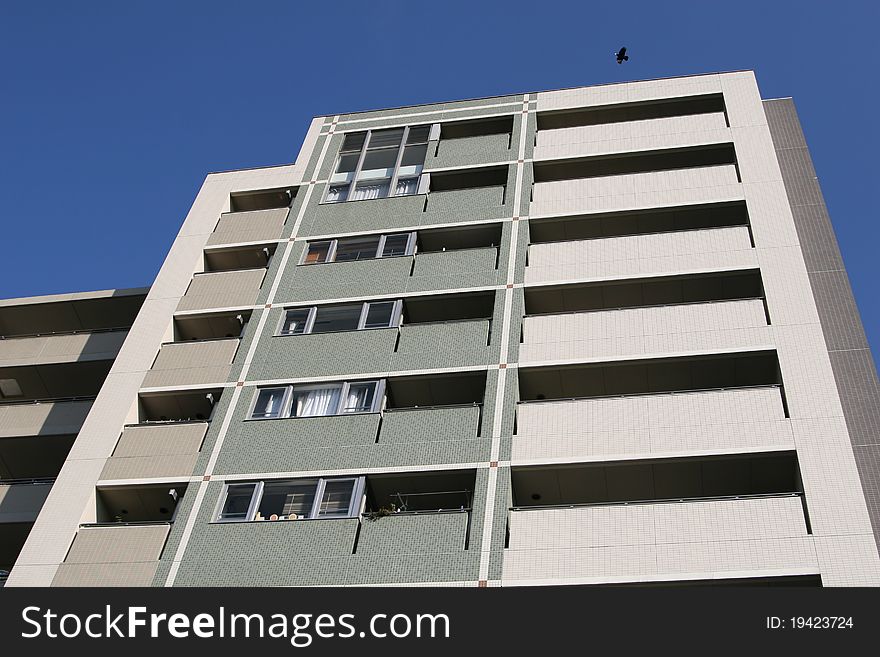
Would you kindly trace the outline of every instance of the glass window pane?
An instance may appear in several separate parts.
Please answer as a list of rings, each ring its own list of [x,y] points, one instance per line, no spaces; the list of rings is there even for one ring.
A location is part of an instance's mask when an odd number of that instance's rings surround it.
[[[355,305],[335,306],[322,306],[317,308],[316,317],[312,331],[314,333],[318,333],[336,331],[348,331],[357,329],[362,309],[362,304]]]
[[[420,173],[420,168],[424,163],[427,151],[427,144],[411,146],[405,147],[401,165],[401,170],[407,167],[418,167],[419,171],[416,173]]]
[[[350,200],[355,201],[383,198],[387,197],[390,184],[389,179],[377,182],[362,182],[358,183]]]
[[[326,198],[326,202],[331,203],[347,201],[350,185],[331,185],[328,190]]]
[[[388,130],[374,131],[371,136],[368,146],[368,150],[390,147],[399,146],[403,135],[403,128],[397,128]]]
[[[324,493],[319,506],[318,513],[318,517],[344,517],[349,515],[355,480],[327,480],[325,483]]]
[[[393,314],[395,302],[392,301],[388,302],[369,303],[364,328],[385,328],[390,326]]]
[[[283,482],[279,483],[265,483],[262,497],[256,520],[276,520],[306,518],[310,515],[316,491],[316,483],[300,483]]]
[[[341,384],[333,384],[323,387],[310,386],[306,387],[296,387],[293,392],[292,413],[293,417],[310,417],[335,415],[338,407],[341,390]]]
[[[335,259],[336,262],[376,258],[380,236],[369,236],[371,237],[358,238],[340,239],[337,244]]]
[[[370,151],[366,154],[358,180],[367,180],[391,178],[398,154],[398,149],[383,149],[376,151]],[[424,162],[424,156],[421,161]]]
[[[350,133],[345,135],[341,149],[341,152],[359,151],[362,149],[366,136],[366,132],[359,132],[357,133]]]
[[[309,243],[307,253],[303,264],[308,264],[325,262],[330,248],[331,243],[329,240],[324,242],[317,242]]]
[[[286,387],[280,387],[278,388],[264,388],[259,390],[252,416],[254,418],[277,418],[281,416],[282,408]]]
[[[418,178],[402,178],[397,181],[395,192],[395,196],[403,196],[416,194],[418,190]]]
[[[406,255],[407,246],[410,238],[410,233],[403,233],[399,234],[394,234],[386,236],[386,238],[381,256],[383,257]]]
[[[342,410],[343,413],[359,413],[372,411],[376,385],[376,381],[371,382],[357,383],[352,383],[349,387],[344,406]]]
[[[341,154],[336,170],[336,173],[351,173],[355,171],[359,158],[359,153]],[[343,178],[344,181],[347,178]]]
[[[227,489],[227,494],[219,515],[219,520],[248,520],[247,514],[256,486],[255,482],[246,484],[237,484],[229,485]]]
[[[287,311],[281,330],[281,334],[286,335],[295,335],[304,333],[310,312],[309,308],[297,309]]]
[[[406,144],[423,143],[428,141],[430,126],[415,126],[410,128]]]

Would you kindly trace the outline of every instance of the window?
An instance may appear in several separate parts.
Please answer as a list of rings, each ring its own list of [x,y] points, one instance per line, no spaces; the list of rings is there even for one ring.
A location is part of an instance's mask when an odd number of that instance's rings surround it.
[[[392,328],[398,325],[402,309],[402,300],[393,300],[340,305],[316,306],[305,308],[296,308],[287,310],[282,320],[278,335],[292,335],[383,328]]]
[[[266,419],[320,417],[348,414],[379,412],[383,397],[384,381],[362,381],[314,384],[301,384],[279,387],[258,389],[254,399],[254,405],[248,419]]]
[[[301,264],[313,264],[329,262],[340,262],[411,255],[415,252],[416,238],[416,232],[409,232],[380,235],[352,237],[309,243],[303,257]]]
[[[245,484],[231,484],[227,486],[226,494],[217,519],[225,521],[241,521],[248,520],[250,516],[251,504],[257,484],[253,483]]]
[[[356,517],[359,512],[364,493],[364,477],[346,477],[342,478],[265,481],[227,484],[214,519],[219,522],[235,522],[291,520]]]
[[[353,200],[364,200],[417,194],[418,183],[425,161],[431,127],[426,125],[346,134],[344,139],[334,172],[329,181],[325,202],[332,203]]]
[[[281,417],[284,409],[286,395],[288,390],[287,386],[277,388],[263,388],[259,390],[251,417],[268,419]]]

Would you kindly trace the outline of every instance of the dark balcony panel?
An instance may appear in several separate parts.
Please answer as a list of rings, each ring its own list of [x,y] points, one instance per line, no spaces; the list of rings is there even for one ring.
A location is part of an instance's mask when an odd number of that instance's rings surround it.
[[[537,116],[537,130],[547,130],[613,123],[712,113],[725,111],[723,95],[719,93],[633,103],[624,103],[601,105],[585,108],[546,112],[539,112]]]
[[[673,232],[749,225],[749,218],[745,202],[736,202],[605,213],[531,220],[529,224],[530,244],[575,240],[595,239],[666,232]]]
[[[691,147],[602,156],[541,162],[534,164],[534,182],[539,183],[609,176],[624,175],[699,167],[709,167],[737,163],[733,144]]]
[[[520,399],[525,401],[584,398],[620,395],[645,394],[691,390],[756,386],[781,383],[776,353],[771,351],[762,351],[716,356],[684,357],[553,367],[519,368]]]
[[[705,274],[632,279],[621,282],[607,282],[525,288],[525,309],[527,315],[582,312],[602,310],[730,300],[763,298],[763,287],[759,270],[743,270],[739,271]]]

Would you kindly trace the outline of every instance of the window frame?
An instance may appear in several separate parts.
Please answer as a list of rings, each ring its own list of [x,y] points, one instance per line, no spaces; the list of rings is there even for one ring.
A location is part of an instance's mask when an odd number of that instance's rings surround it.
[[[260,421],[290,419],[306,419],[318,417],[335,417],[340,416],[363,415],[382,412],[385,398],[386,382],[385,377],[375,379],[357,379],[316,383],[304,383],[256,387],[245,421]],[[314,416],[295,416],[291,415],[294,390],[297,386],[301,388],[316,387],[328,387],[332,385],[340,385],[339,399],[333,414]],[[370,409],[365,411],[351,412],[342,412],[351,384],[376,383],[374,395]],[[282,399],[281,410],[277,417],[254,417],[254,411],[262,390],[285,388],[285,392]]]
[[[325,331],[313,332],[318,310],[322,307],[333,307],[333,304],[284,308],[274,336],[279,337],[291,337],[303,335],[318,335],[334,333],[342,333],[367,330],[380,330],[386,328],[398,328],[401,322],[403,303],[403,299],[384,299],[335,305],[352,305],[361,304],[361,310],[357,327],[351,330],[331,331]],[[371,305],[394,303],[388,327],[366,327],[366,321]],[[291,333],[283,332],[283,328],[287,323],[287,316],[289,312],[307,310],[309,313],[302,333]]]
[[[315,488],[315,497],[307,518],[297,518],[297,520],[325,520],[357,518],[360,514],[364,503],[365,495],[365,475],[350,475],[333,477],[314,477],[301,479],[291,478],[253,480],[225,481],[212,518],[212,523],[228,523],[269,522],[268,519],[256,520],[256,514],[262,502],[264,491],[266,484],[295,484],[299,485],[314,484]],[[322,515],[320,511],[328,482],[352,481],[351,495],[347,515]],[[228,495],[230,487],[252,485],[254,488],[245,518],[223,518],[222,514]]]
[[[352,199],[353,194],[356,190],[359,182],[367,182],[372,179],[361,181],[360,176],[366,156],[369,152],[374,133],[404,129],[397,150],[394,167],[389,178],[374,179],[377,181],[386,179],[388,183],[387,195],[376,198],[397,198],[420,195],[422,187],[420,183],[428,157],[429,145],[432,137],[435,133],[435,125],[438,129],[440,124],[417,124],[412,125],[385,127],[374,129],[360,130],[342,133],[343,140],[329,175],[324,193],[320,204],[332,204],[343,203],[356,200],[377,200],[375,199]],[[414,175],[404,175],[404,179],[412,179],[416,180],[414,193],[400,195],[394,194],[400,174],[400,170],[406,146],[415,146],[423,144],[427,147],[425,159],[418,174]],[[342,146],[349,135],[364,133],[364,139],[355,168],[351,173],[348,181],[339,181],[334,183],[332,179],[343,156],[350,155],[356,151],[343,151]],[[420,141],[408,145],[410,130],[419,128],[428,128],[428,133],[424,142]],[[341,200],[329,200],[331,187],[346,187],[345,198]],[[376,151],[383,150],[379,147]]]
[[[417,231],[400,231],[379,234],[379,240],[375,254],[372,258],[366,258],[359,260],[347,260],[341,262],[360,262],[368,260],[411,256],[415,255],[417,243]],[[369,237],[374,234],[365,234],[363,235],[352,235],[344,237],[307,241],[299,260],[298,266],[310,266],[336,263],[336,254],[339,241],[342,240]],[[408,238],[404,254],[384,256],[383,254],[387,237],[406,234]],[[312,243],[329,243],[326,257],[323,261],[313,262],[307,262],[310,247]]]

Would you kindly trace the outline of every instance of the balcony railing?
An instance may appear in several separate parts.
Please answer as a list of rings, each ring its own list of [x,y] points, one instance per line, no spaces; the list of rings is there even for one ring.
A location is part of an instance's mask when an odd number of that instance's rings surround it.
[[[431,192],[428,196],[425,214],[420,225],[426,225],[432,223],[445,223],[461,221],[470,221],[478,219],[501,218],[513,212],[505,207],[505,186],[500,186],[483,187]]]
[[[54,482],[54,478],[37,478],[35,479],[16,479],[0,480],[0,523],[25,523],[34,522],[47,498]]]
[[[387,554],[391,559],[395,555],[461,552],[467,548],[470,517],[470,509],[457,509],[459,510],[393,513],[372,519],[364,519],[361,524],[356,549],[356,554]]]
[[[128,333],[127,329],[71,332],[12,337],[0,339],[0,366],[6,367],[101,360],[110,360],[116,357]]]
[[[520,402],[517,406],[517,435],[513,438],[511,460],[520,463],[559,459],[605,460],[638,456],[653,456],[669,453],[776,447],[790,447],[794,444],[790,424],[786,418],[781,390],[777,385],[623,395],[561,400]]]
[[[51,435],[72,435],[78,433],[93,404],[95,397],[62,398],[15,402],[5,402],[0,405],[0,438]]]
[[[696,270],[743,269],[758,266],[748,227],[744,226],[729,227],[606,238],[535,244],[529,245],[529,263],[525,273],[525,284],[533,284],[579,280],[637,277],[678,273]]]
[[[125,427],[111,458],[107,460],[100,477],[101,480],[113,480],[138,479],[156,477],[186,477],[191,475],[208,427],[208,422],[180,422],[131,425]]]
[[[289,211],[287,207],[262,210],[226,213],[222,214],[214,231],[208,239],[207,246],[213,246],[227,244],[274,241],[280,238]]]
[[[146,375],[143,383],[144,387],[209,384],[222,383],[227,381],[239,343],[238,337],[163,344],[152,368]]]
[[[474,439],[478,437],[482,413],[482,405],[473,404],[390,409],[384,411],[379,436],[379,444],[417,443],[428,441],[448,441]]]
[[[186,293],[178,305],[177,311],[189,311],[228,308],[249,307],[256,303],[262,283],[266,273],[266,269],[251,269],[237,271],[204,273],[196,274],[193,279]]]
[[[652,501],[595,505],[511,510],[509,517],[509,546],[504,556],[503,579],[510,581],[573,579],[591,582],[638,581],[716,577],[720,573],[750,573],[800,571],[818,566],[814,550],[808,539],[808,529],[801,497],[798,493],[734,497]]]
[[[712,349],[727,350],[768,344],[771,340],[767,327],[767,317],[762,299],[742,299],[618,309],[594,310],[583,312],[530,316],[523,319],[523,343],[520,349],[520,362],[603,358],[696,351]]]
[[[512,152],[510,148],[511,135],[507,133],[493,134],[440,140],[435,157],[429,157],[426,165],[426,169],[448,168],[480,164],[485,164],[506,161],[512,157]]]
[[[68,587],[97,586],[150,586],[155,575],[170,529],[170,522],[144,522],[140,523],[117,523],[81,525],[64,562],[60,565],[52,585]]]
[[[730,134],[724,114],[719,112],[573,127],[537,131],[534,159],[541,160],[579,157],[636,151],[685,147],[694,145],[730,141]]]
[[[533,194],[529,216],[568,215],[629,210],[633,209],[741,200],[744,196],[735,165],[725,164],[695,168],[537,183],[533,186]]]

